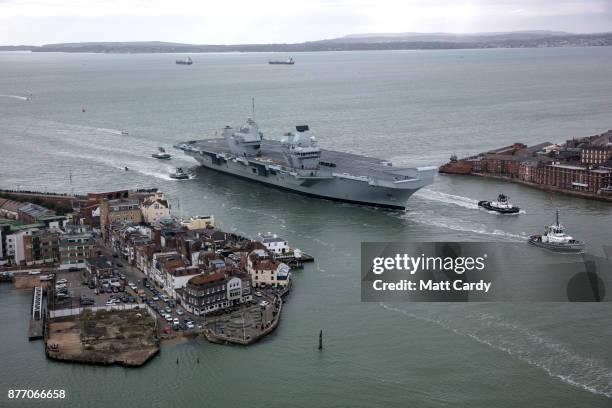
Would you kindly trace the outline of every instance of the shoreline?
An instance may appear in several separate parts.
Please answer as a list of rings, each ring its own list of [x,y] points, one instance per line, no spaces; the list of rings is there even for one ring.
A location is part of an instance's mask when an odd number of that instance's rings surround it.
[[[562,194],[574,197],[603,202],[612,203],[612,196],[608,197],[604,196],[561,189],[557,187],[528,182],[523,180],[507,177],[489,174],[471,172],[471,173],[440,172],[440,174],[451,176],[466,176],[479,177],[488,179],[504,181],[522,185],[543,191]]]

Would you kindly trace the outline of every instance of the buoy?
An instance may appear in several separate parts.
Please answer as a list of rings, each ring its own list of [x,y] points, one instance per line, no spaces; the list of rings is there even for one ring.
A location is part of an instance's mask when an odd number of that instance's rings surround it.
[[[179,364],[179,360],[177,357],[176,364],[178,365]]]
[[[318,348],[320,351],[323,347],[323,341],[322,334],[322,330],[320,330],[319,337],[319,343]]]
[[[197,359],[197,364],[199,364],[200,363],[199,356]]]
[[[82,111],[83,113],[87,111],[85,109],[83,106]]]

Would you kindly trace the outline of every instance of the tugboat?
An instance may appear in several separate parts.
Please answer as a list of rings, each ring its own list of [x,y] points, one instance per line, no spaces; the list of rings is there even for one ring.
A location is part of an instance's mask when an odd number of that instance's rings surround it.
[[[269,61],[269,64],[272,65],[294,65],[295,62],[294,61],[292,57],[291,57],[287,60],[273,60]]]
[[[175,172],[170,174],[169,176],[173,179],[177,179],[181,180],[185,179],[189,179],[189,174],[185,172],[182,168],[179,167],[178,169],[177,167]]]
[[[189,57],[185,58],[187,59],[177,60],[174,62],[178,65],[191,65],[193,64],[193,60]]]
[[[559,223],[559,213],[557,210],[556,217],[556,224],[551,225],[546,227],[544,234],[540,235],[533,235],[529,237],[528,242],[529,244],[550,250],[555,252],[564,253],[579,253],[583,252],[585,244],[581,241],[575,239],[564,232],[565,230],[564,226]]]
[[[513,205],[509,203],[507,196],[503,194],[499,194],[497,200],[492,202],[488,201],[479,201],[478,206],[486,209],[491,211],[495,211],[502,214],[515,214],[519,212],[520,208]]]
[[[151,155],[153,158],[166,160],[171,158],[171,155],[167,153],[163,147],[158,147],[158,153],[155,153]]]

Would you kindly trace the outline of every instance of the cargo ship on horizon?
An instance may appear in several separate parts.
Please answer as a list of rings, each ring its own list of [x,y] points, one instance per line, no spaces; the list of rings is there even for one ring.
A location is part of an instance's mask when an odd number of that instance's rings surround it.
[[[263,134],[254,120],[249,118],[246,124],[235,129],[227,125],[223,131],[223,138],[196,140],[177,143],[174,147],[181,150],[198,161],[204,167],[235,176],[255,181],[308,196],[364,205],[396,209],[405,209],[408,198],[419,189],[432,183],[437,171],[436,167],[399,168],[393,166],[391,162],[365,156],[322,149],[318,147],[316,139],[305,134],[309,131],[308,125],[296,126],[296,132],[285,133],[281,141],[264,139]]]

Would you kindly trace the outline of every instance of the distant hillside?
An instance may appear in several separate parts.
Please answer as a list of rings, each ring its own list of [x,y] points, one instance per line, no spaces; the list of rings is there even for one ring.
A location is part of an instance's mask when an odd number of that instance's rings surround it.
[[[198,45],[152,41],[148,42],[95,42],[52,44],[40,46],[0,46],[0,50],[30,50],[34,52],[83,52],[106,53],[194,53],[217,52],[290,52],[323,51],[376,50],[445,49],[517,48],[565,47],[612,46],[612,33],[575,34],[555,31],[519,31],[504,33],[476,33],[472,34],[428,33],[368,34],[358,34],[332,39],[289,44]]]

